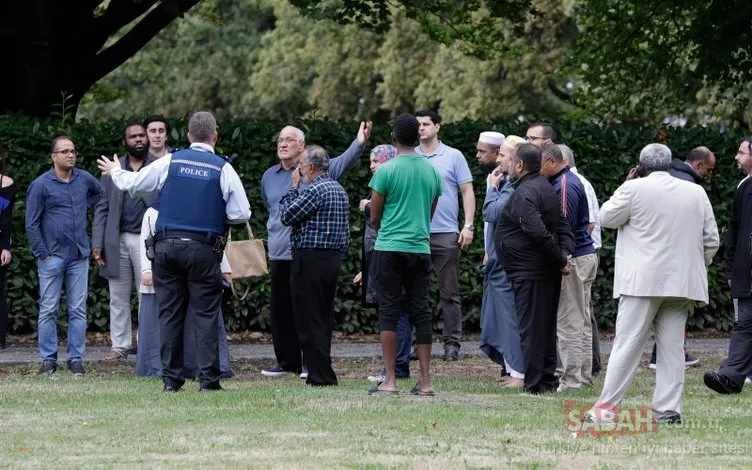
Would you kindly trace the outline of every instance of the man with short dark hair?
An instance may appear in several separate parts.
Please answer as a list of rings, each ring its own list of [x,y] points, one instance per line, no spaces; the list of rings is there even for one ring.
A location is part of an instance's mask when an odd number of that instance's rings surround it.
[[[512,283],[519,322],[522,352],[525,359],[525,391],[536,394],[557,390],[558,382],[555,372],[557,362],[556,337],[557,312],[562,274],[569,274],[571,267],[571,255],[574,251],[574,240],[567,218],[562,214],[557,194],[547,179],[539,174],[541,167],[541,154],[539,149],[531,144],[522,144],[517,148],[511,167],[509,177],[515,187],[495,229],[495,248],[502,265]]]
[[[149,153],[156,159],[174,151],[168,144],[170,128],[165,118],[160,114],[156,114],[151,116],[150,116],[144,121],[143,125],[146,130],[149,143]]]
[[[134,287],[140,300],[139,288],[141,272],[140,235],[143,216],[152,200],[152,196],[142,197],[133,197],[117,189],[113,184],[111,177],[104,175],[100,180],[105,194],[95,208],[92,232],[93,250],[93,257],[99,266],[99,275],[108,280],[109,292],[111,350],[104,360],[117,360],[126,359],[132,346],[132,331],[131,300]],[[156,159],[149,154],[150,145],[145,128],[139,122],[130,121],[123,127],[122,142],[127,154],[119,158],[121,167],[129,171],[138,172]]]
[[[75,168],[78,152],[72,140],[64,135],[53,139],[51,147],[52,168],[34,180],[28,188],[26,204],[26,232],[32,252],[38,263],[39,287],[39,306],[38,339],[42,363],[38,374],[51,374],[57,370],[58,352],[57,324],[63,283],[68,304],[67,362],[70,372],[77,376],[84,375],[83,358],[85,350],[87,321],[86,316],[90,246],[87,231],[87,209],[93,207],[103,194],[103,189],[97,180],[85,170]]]
[[[328,175],[329,157],[321,146],[309,146],[304,149],[305,155],[291,176],[292,187],[281,200],[279,205],[281,223],[292,228],[291,242],[293,258],[291,267],[292,305],[295,324],[299,343],[308,372],[306,383],[315,386],[338,385],[337,377],[331,366],[331,340],[334,324],[334,301],[343,254],[350,242],[349,225],[349,202],[348,195],[339,183]],[[298,191],[302,180],[309,186],[304,191]]]
[[[558,136],[554,128],[549,123],[539,122],[531,125],[526,132],[526,140],[530,143],[540,148],[543,143],[548,139],[556,144]]]
[[[431,255],[433,268],[438,279],[439,298],[443,315],[443,323],[444,361],[456,361],[459,357],[460,343],[462,336],[462,318],[459,282],[460,270],[460,249],[465,249],[472,243],[474,232],[475,198],[471,174],[468,163],[462,152],[443,143],[438,137],[441,119],[435,111],[428,109],[416,111],[415,116],[420,125],[420,144],[415,149],[415,153],[425,156],[438,171],[442,178],[443,190],[431,222]],[[464,216],[464,224],[461,231],[458,227],[459,215],[458,191],[462,197]]]
[[[397,157],[390,160],[377,169],[369,185],[372,189],[371,206],[371,222],[378,232],[374,255],[376,293],[378,298],[382,353],[386,373],[385,381],[369,390],[369,394],[396,394],[395,364],[397,341],[397,326],[400,314],[404,311],[403,298],[407,295],[407,305],[416,334],[416,348],[420,366],[419,381],[409,393],[421,396],[430,396],[434,394],[429,374],[432,336],[429,290],[431,269],[431,251],[430,232],[431,220],[442,192],[441,175],[424,157],[416,154],[414,147],[419,138],[420,122],[413,116],[404,113],[395,119],[393,127],[393,140],[397,150]]]
[[[704,374],[704,383],[709,389],[722,394],[736,394],[742,391],[744,384],[749,384],[752,380],[748,381],[752,374],[752,288],[752,273],[750,269],[752,262],[752,254],[749,249],[750,237],[752,230],[752,159],[752,137],[746,137],[739,145],[735,159],[737,166],[746,176],[738,185],[733,196],[729,226],[725,239],[725,249],[724,256],[726,265],[725,274],[734,304],[735,320],[730,336],[728,356],[721,365],[718,371],[709,371]]]

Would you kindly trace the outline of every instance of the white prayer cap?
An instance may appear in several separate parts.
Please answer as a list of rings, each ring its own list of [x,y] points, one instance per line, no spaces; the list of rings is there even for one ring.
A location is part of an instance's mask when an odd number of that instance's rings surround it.
[[[478,141],[484,143],[495,146],[500,146],[504,142],[505,136],[499,132],[487,131],[485,132],[481,132]]]

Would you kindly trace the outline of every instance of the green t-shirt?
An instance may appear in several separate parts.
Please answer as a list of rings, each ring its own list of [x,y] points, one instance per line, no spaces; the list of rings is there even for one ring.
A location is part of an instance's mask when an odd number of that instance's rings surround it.
[[[430,234],[431,208],[434,202],[442,194],[442,186],[440,174],[424,156],[416,155],[399,155],[380,166],[371,179],[369,187],[384,196],[385,200],[381,223],[374,250],[430,254]]]

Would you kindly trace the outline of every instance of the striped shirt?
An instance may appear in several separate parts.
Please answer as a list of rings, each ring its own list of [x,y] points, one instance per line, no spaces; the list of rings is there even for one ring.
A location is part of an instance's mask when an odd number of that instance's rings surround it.
[[[350,240],[349,219],[349,197],[341,185],[325,173],[312,181],[306,189],[301,192],[294,188],[290,189],[286,195],[282,197],[279,207],[281,224],[292,227],[291,242],[293,254],[296,250],[309,249],[321,249],[345,252]]]

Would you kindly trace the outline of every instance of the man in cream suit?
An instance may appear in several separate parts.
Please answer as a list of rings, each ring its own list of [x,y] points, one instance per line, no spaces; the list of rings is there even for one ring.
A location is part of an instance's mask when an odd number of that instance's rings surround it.
[[[698,185],[672,177],[669,173],[671,165],[671,152],[664,144],[649,144],[640,153],[641,172],[631,171],[628,179],[600,209],[601,226],[618,230],[615,258],[614,295],[619,301],[614,344],[606,372],[604,387],[598,402],[586,415],[588,422],[609,422],[623,399],[637,369],[652,325],[655,331],[658,348],[656,383],[652,408],[659,422],[680,423],[681,419],[680,401],[685,377],[683,344],[684,330],[690,302],[697,301],[704,305],[708,300],[707,268],[719,246],[719,237],[711,204],[704,190]],[[631,179],[636,173],[642,173],[643,177]]]

